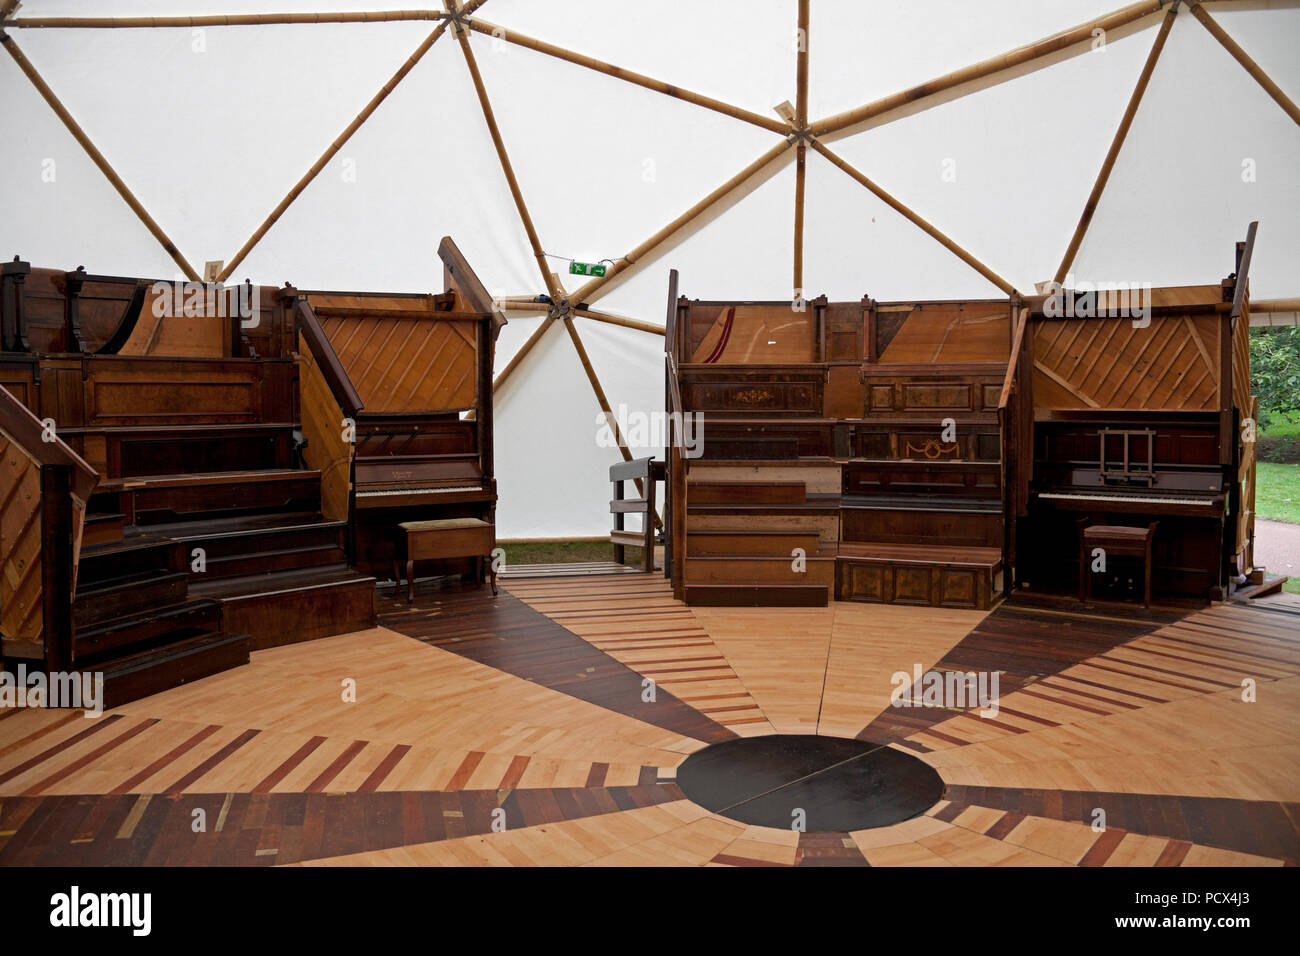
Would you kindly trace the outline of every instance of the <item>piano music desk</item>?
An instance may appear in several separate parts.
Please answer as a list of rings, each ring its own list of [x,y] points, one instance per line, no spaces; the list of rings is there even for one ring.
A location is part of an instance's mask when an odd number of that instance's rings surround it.
[[[405,533],[406,568],[408,588],[408,604],[414,600],[414,565],[417,560],[435,560],[471,557],[476,558],[476,583],[481,588],[484,577],[484,561],[490,575],[493,596],[498,593],[497,576],[491,561],[491,552],[495,544],[494,527],[490,522],[475,518],[451,518],[403,522],[398,525]],[[393,563],[398,586],[401,582],[397,562]]]
[[[1093,547],[1102,547],[1108,560],[1111,556],[1144,558],[1144,608],[1150,608],[1152,559],[1152,543],[1158,522],[1152,522],[1147,528],[1138,527],[1097,525],[1083,527],[1081,536],[1080,577],[1080,599],[1086,601],[1091,598],[1091,580],[1089,559]]]

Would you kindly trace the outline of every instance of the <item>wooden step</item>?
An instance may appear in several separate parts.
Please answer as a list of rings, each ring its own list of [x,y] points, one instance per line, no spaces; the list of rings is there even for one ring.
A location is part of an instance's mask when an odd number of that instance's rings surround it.
[[[78,663],[100,659],[107,654],[120,655],[125,648],[155,644],[166,635],[181,631],[215,631],[221,628],[221,602],[210,600],[193,600],[166,608],[146,610],[94,626],[77,629],[75,637],[75,657]]]
[[[207,473],[191,475],[157,475],[114,480],[100,485],[103,490],[118,490],[121,509],[136,526],[147,526],[213,519],[253,513],[320,511],[320,475],[319,471],[290,469]]]
[[[688,543],[692,533],[703,531],[709,532],[748,531],[757,528],[779,532],[813,532],[819,536],[823,547],[835,545],[839,536],[839,514],[836,508],[829,511],[814,513],[805,510],[796,513],[774,514],[770,512],[760,515],[749,512],[743,513],[687,512],[686,521]]]
[[[187,576],[184,572],[152,571],[129,573],[120,577],[98,582],[92,586],[79,586],[73,608],[75,626],[78,631],[118,618],[131,616],[143,611],[155,610],[184,603],[187,593]]]
[[[174,641],[82,670],[102,673],[104,677],[103,696],[106,710],[248,663],[250,658],[250,643],[247,635],[215,631],[200,631],[196,633],[180,632]]]
[[[820,458],[816,459],[800,459],[785,462],[730,460],[690,460],[688,481],[693,483],[714,482],[789,482],[802,483],[807,494],[839,494],[842,490],[843,478],[841,465],[831,459]]]
[[[753,517],[768,516],[801,515],[807,517],[817,515],[838,516],[840,511],[839,503],[840,495],[807,495],[805,500],[799,503],[760,503],[746,502],[702,503],[695,500],[688,494],[687,506],[688,522],[691,515],[741,515]]]
[[[347,521],[330,521],[318,513],[294,512],[236,516],[202,521],[180,522],[149,526],[151,531],[164,534],[182,542],[193,581],[334,564],[346,561],[345,545]],[[191,558],[196,547],[204,550],[205,568],[195,572]]]
[[[990,607],[995,593],[1000,587],[1002,556],[998,548],[942,545],[907,545],[890,542],[840,542],[837,558],[836,598],[842,600],[986,610]]]
[[[1247,585],[1237,589],[1232,592],[1233,599],[1251,600],[1279,593],[1284,585],[1290,578],[1286,575],[1271,575],[1264,578],[1263,582],[1257,585]]]
[[[94,588],[97,584],[136,573],[169,571],[180,567],[179,546],[173,539],[156,535],[127,532],[121,540],[93,545],[83,544],[79,559],[77,579],[78,593]]]
[[[799,585],[779,584],[687,584],[684,589],[684,597],[686,605],[725,607],[826,607],[829,602],[829,591],[825,586],[808,584]]]
[[[124,537],[125,521],[125,515],[112,513],[87,514],[82,539],[82,547],[92,546],[121,541]]]
[[[687,557],[736,555],[765,556],[784,556],[788,558],[796,548],[801,548],[807,554],[817,554],[820,548],[820,535],[817,529],[748,528],[728,530],[687,530]]]
[[[737,555],[702,557],[687,557],[685,564],[685,581],[687,585],[732,583],[751,584],[814,584],[829,588],[834,584],[835,556],[818,556],[815,552],[804,559],[804,571],[794,571],[792,558],[787,555],[778,557]]]
[[[804,483],[800,481],[749,481],[735,482],[710,480],[698,481],[688,479],[687,496],[688,509],[699,504],[801,504],[805,502],[806,492]]]
[[[366,629],[375,625],[375,579],[350,569],[344,564],[339,564],[192,582],[190,590],[191,595],[222,600],[225,629],[249,634],[252,649],[262,649]]]

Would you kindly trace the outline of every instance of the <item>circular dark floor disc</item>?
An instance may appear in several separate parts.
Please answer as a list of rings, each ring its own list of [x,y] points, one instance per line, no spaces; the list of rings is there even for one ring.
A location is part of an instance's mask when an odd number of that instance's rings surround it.
[[[808,735],[775,735],[732,740],[697,751],[678,767],[676,782],[687,798],[717,814],[749,824],[788,829],[802,816],[803,829],[807,831],[849,831],[885,826],[918,816],[942,798],[944,784],[938,773],[921,759],[898,750],[867,741]]]

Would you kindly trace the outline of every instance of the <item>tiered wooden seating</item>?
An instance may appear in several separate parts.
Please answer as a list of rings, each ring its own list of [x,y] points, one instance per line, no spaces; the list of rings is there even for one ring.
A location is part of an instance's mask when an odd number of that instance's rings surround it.
[[[496,337],[505,319],[449,237],[438,247],[445,269],[446,292],[434,295],[311,292],[298,305],[311,324],[318,324],[339,359],[339,373],[355,384],[355,408],[348,413],[356,432],[349,505],[353,520],[353,558],[356,567],[380,575],[407,561],[405,523],[469,518],[484,522],[494,531],[496,488],[493,472],[491,378]],[[422,552],[417,559],[427,572],[483,575],[474,556]]]
[[[21,665],[50,674],[99,673],[103,678],[101,706],[109,707],[248,662],[248,635],[223,631],[221,603],[191,597],[180,544],[170,539],[147,534],[125,535],[120,523],[101,522],[97,535],[90,532],[97,522],[86,514],[99,480],[94,470],[57,436],[49,440],[42,423],[10,392],[0,387],[0,469],[5,477],[0,516],[5,532],[0,560],[5,574],[0,579],[0,650],[6,669]],[[60,699],[50,703],[63,707],[72,702]]]
[[[365,628],[374,622],[374,580],[349,569],[347,510],[327,516],[320,470],[303,466],[304,447],[329,440],[303,423],[301,394],[316,372],[310,357],[297,353],[294,289],[176,287],[160,282],[28,269],[18,261],[7,266],[0,308],[9,347],[0,361],[0,382],[41,418],[52,421],[60,440],[89,464],[98,484],[88,501],[81,553],[83,574],[71,641],[75,659],[110,674],[132,675],[122,686],[128,696],[149,693],[247,658],[247,650]],[[343,434],[338,417],[328,431]]]
[[[1000,581],[1003,553],[1002,426],[998,408],[1011,340],[1012,301],[878,303],[867,298],[858,303],[715,303],[670,297],[669,374],[670,409],[703,414],[703,458],[681,460],[671,508],[683,511],[682,597],[690,603],[825,603],[831,593],[842,599],[988,608]],[[807,556],[803,571],[794,570],[790,553],[797,547]],[[738,585],[728,594],[722,582]]]

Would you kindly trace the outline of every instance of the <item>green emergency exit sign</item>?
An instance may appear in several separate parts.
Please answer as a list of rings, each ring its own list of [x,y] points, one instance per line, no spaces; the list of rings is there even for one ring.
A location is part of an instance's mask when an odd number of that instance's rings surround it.
[[[597,263],[594,264],[572,261],[569,268],[569,273],[575,275],[583,275],[599,277],[605,276],[607,269],[606,265]]]

